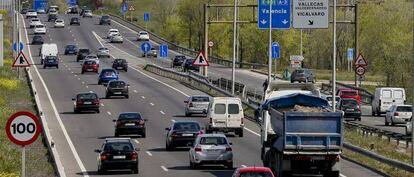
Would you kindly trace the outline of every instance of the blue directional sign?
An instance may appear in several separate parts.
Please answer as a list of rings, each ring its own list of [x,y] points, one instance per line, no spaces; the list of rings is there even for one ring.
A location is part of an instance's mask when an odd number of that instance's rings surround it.
[[[272,29],[289,29],[291,25],[291,0],[272,0],[272,21],[271,23]],[[269,17],[270,7],[270,0],[258,0],[258,28],[261,29],[269,29],[270,23]]]
[[[22,51],[24,47],[24,45],[21,41],[20,43],[20,44],[19,48],[21,52]],[[15,43],[13,43],[13,47],[12,45],[14,51],[17,51],[17,44]]]
[[[164,44],[165,45],[160,45],[159,50],[160,57],[168,57],[168,45]]]
[[[347,59],[348,61],[352,61],[354,56],[352,55],[354,55],[353,48],[348,48],[347,53]]]
[[[48,5],[48,0],[34,0],[33,3],[33,9],[37,10],[40,9],[47,9]]]
[[[143,42],[141,45],[141,50],[145,53],[146,53],[151,50],[152,47],[150,43],[148,42]]]
[[[280,47],[278,43],[277,42],[273,42],[272,45],[272,58],[275,59],[279,59],[280,57]]]
[[[77,4],[77,0],[67,0],[68,7],[69,6],[75,6]]]
[[[150,20],[150,14],[148,12],[144,12],[144,21],[147,22]]]
[[[122,2],[121,9],[121,13],[124,14],[128,11],[128,5],[125,1],[123,4]]]

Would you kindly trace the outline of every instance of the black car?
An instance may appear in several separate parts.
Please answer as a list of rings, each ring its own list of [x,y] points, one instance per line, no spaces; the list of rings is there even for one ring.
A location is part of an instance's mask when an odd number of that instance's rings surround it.
[[[146,128],[145,123],[148,119],[143,119],[140,113],[134,112],[124,112],[126,113],[122,113],[119,115],[117,120],[113,120],[114,123],[115,121],[115,137],[117,137],[121,135],[126,135],[137,134],[144,138],[146,137]]]
[[[65,48],[65,50],[64,54],[67,55],[76,55],[78,53],[78,49],[76,45],[67,45]]]
[[[168,150],[172,150],[176,147],[187,147],[194,142],[197,136],[204,133],[200,125],[197,121],[175,121],[171,127],[172,128],[166,128],[167,132],[166,141],[166,149]]]
[[[304,83],[310,82],[315,83],[315,77],[312,71],[308,69],[297,69],[293,71],[291,75],[291,83],[297,82],[301,83],[302,82],[306,82]]]
[[[22,8],[21,10],[21,14],[26,14],[28,10],[27,8]]]
[[[86,110],[90,110],[100,113],[99,106],[100,106],[100,102],[99,98],[97,94],[93,92],[87,92],[83,93],[78,93],[75,98],[71,98],[74,102],[74,113],[79,113],[82,111]]]
[[[199,67],[197,66],[195,66],[193,65],[194,59],[185,59],[182,64],[183,71],[185,72],[190,70],[199,71]]]
[[[106,94],[105,98],[108,99],[112,96],[124,96],[125,98],[129,98],[129,90],[128,88],[129,86],[130,85],[125,82],[120,80],[112,80],[108,82],[106,89]]]
[[[70,21],[70,25],[74,25],[75,24],[80,25],[80,19],[76,17],[72,17]]]
[[[355,120],[361,121],[361,111],[359,106],[357,100],[350,98],[343,98],[337,106],[337,109],[343,111],[344,113],[344,119],[348,118],[352,118]]]
[[[54,67],[59,68],[59,61],[58,57],[54,56],[46,56],[43,63],[43,68],[50,67]]]
[[[99,25],[103,25],[106,24],[111,25],[111,21],[110,16],[106,15],[104,15],[100,18]]]
[[[186,58],[186,57],[182,55],[179,55],[175,56],[172,60],[172,68],[176,67],[177,66],[182,66],[182,64]]]
[[[54,21],[58,18],[56,14],[49,14],[48,17],[48,22],[53,21]]]
[[[44,42],[44,41],[42,37],[43,36],[38,35],[34,35],[32,39],[32,40],[31,44],[35,45],[36,44],[43,44]]]
[[[77,8],[75,7],[70,7],[67,13],[70,14],[78,14],[79,13]]]
[[[118,70],[124,70],[126,73],[128,68],[128,64],[126,60],[126,59],[115,59],[112,64],[112,68]]]
[[[83,60],[84,58],[90,54],[91,54],[91,51],[88,49],[79,49],[77,55],[76,61],[79,62],[79,60]]]
[[[139,148],[135,148],[130,138],[106,138],[103,144],[100,149],[95,149],[95,152],[98,153],[98,174],[105,174],[109,170],[115,170],[130,169],[132,173],[137,174],[139,173],[139,167],[138,169],[139,161],[138,154]]]

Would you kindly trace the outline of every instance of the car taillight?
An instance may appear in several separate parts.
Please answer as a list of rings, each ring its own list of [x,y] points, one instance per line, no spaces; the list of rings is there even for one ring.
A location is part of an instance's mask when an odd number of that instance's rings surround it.
[[[132,152],[132,160],[137,160],[138,157],[138,153],[136,152]]]
[[[177,137],[176,131],[175,133],[174,131],[171,135],[171,137]]]
[[[197,152],[201,152],[202,151],[201,147],[196,147],[195,150]]]
[[[107,158],[107,155],[103,154],[100,156],[100,160],[103,161],[107,160],[108,156]]]
[[[77,104],[83,104],[83,101],[80,100],[75,103]]]
[[[400,113],[396,112],[395,111],[394,116],[399,116],[399,114]]]
[[[189,107],[193,107],[193,104],[191,103],[190,102]]]
[[[230,147],[226,147],[226,151],[232,151],[232,148]]]
[[[96,98],[93,102],[93,104],[99,105],[97,104],[99,104],[99,100],[97,99]]]
[[[209,118],[209,123],[212,124],[213,122],[212,118]]]
[[[145,121],[144,120],[140,120],[135,123],[138,123],[140,125],[144,125],[145,123]]]
[[[205,133],[201,130],[198,132],[197,131],[197,135],[201,135]]]

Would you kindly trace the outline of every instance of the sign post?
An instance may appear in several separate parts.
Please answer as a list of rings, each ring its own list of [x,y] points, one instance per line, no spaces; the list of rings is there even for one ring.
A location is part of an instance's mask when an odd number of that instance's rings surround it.
[[[364,76],[366,69],[366,68],[368,65],[367,61],[364,59],[361,53],[359,53],[357,58],[355,60],[355,64],[354,62],[355,68],[355,72],[357,76],[356,76],[358,81],[360,81],[359,85],[361,85],[361,84],[365,77]]]
[[[39,119],[33,114],[29,112],[18,112],[14,114],[7,120],[5,128],[6,133],[9,140],[15,144],[18,145],[22,146],[22,177],[25,177],[25,146],[28,145],[32,144],[38,137],[40,133],[41,129],[41,125]]]

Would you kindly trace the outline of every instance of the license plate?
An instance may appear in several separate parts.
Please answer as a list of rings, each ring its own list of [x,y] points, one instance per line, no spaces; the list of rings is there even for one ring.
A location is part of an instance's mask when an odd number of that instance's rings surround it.
[[[93,69],[87,69],[87,71],[93,71]]]
[[[135,126],[135,123],[126,123],[125,126]]]
[[[325,157],[323,156],[312,156],[311,159],[314,160],[325,160]]]
[[[117,67],[117,69],[123,69],[123,67]]]
[[[193,136],[193,134],[182,134],[182,136]]]
[[[114,94],[122,94],[122,92],[114,92]]]
[[[113,159],[125,159],[127,157],[125,156],[113,156]]]
[[[84,104],[93,104],[90,102],[84,102]]]
[[[346,111],[354,111],[354,109],[346,109]]]

